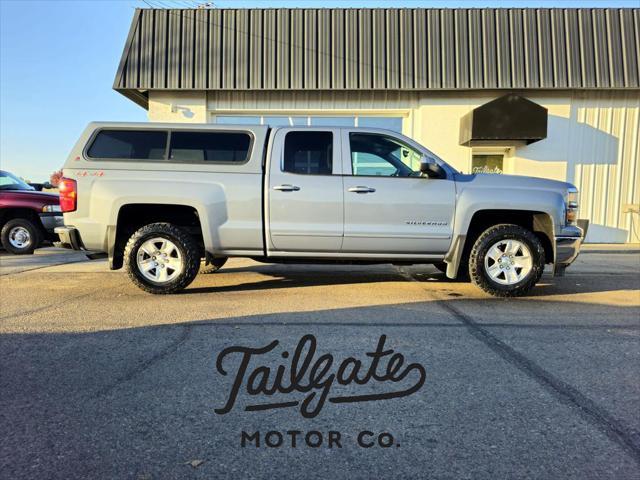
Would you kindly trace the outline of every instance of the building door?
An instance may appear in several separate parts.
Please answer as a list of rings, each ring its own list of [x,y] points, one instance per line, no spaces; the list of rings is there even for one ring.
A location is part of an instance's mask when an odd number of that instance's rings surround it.
[[[354,130],[343,130],[343,159],[345,200],[343,253],[371,252],[393,254],[438,254],[447,252],[451,241],[453,216],[455,203],[455,186],[452,179],[431,179],[421,176],[419,168],[422,152],[398,139],[384,134]]]
[[[343,233],[343,208],[342,167],[340,159],[340,129],[306,128],[302,131],[291,127],[277,130],[274,138],[266,198],[268,209],[268,235],[273,250],[292,252],[340,252]]]

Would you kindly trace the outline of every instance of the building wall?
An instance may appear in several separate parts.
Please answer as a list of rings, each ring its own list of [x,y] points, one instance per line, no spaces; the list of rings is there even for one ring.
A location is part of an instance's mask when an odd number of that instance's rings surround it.
[[[545,140],[529,145],[505,145],[475,150],[497,151],[505,153],[504,173],[557,179],[574,183],[581,192],[581,217],[591,221],[587,242],[640,242],[640,96],[638,92],[590,91],[534,91],[521,94],[547,108],[549,115],[548,136]],[[505,93],[487,90],[476,92],[401,92],[289,91],[243,92],[238,91],[190,92],[150,91],[149,116],[150,121],[214,122],[219,115],[301,115],[346,116],[361,115],[397,116],[403,117],[403,133],[422,143],[461,171],[470,172],[473,149],[459,145],[459,121],[467,112]]]

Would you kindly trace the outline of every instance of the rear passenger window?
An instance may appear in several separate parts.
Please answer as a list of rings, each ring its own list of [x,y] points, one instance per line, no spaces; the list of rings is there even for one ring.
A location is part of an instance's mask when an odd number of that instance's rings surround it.
[[[159,160],[164,158],[167,140],[167,132],[155,130],[151,131],[119,130],[101,130],[97,135],[87,153],[88,157],[103,159]]]
[[[333,155],[332,151],[333,143],[333,134],[330,132],[312,131],[288,132],[285,138],[284,159],[283,171],[300,174],[311,174],[328,175],[332,174],[332,165]]]
[[[247,161],[249,154],[251,142],[251,137],[248,133],[230,132],[202,132],[172,131],[171,135],[169,159],[174,161],[197,162],[234,162],[241,163]]]

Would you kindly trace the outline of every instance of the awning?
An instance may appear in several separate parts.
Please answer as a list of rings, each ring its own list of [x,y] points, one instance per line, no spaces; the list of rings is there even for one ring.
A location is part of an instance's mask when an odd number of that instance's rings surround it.
[[[529,144],[547,138],[547,109],[525,98],[515,94],[508,94],[476,108],[461,118],[460,129],[460,144],[466,146],[486,145],[512,143],[520,143]]]

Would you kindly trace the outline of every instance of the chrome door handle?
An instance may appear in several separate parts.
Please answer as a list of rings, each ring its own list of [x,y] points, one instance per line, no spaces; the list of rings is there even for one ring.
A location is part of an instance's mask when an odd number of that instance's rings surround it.
[[[273,189],[275,190],[287,192],[294,191],[299,191],[300,187],[288,184],[284,184],[282,185],[274,186]]]
[[[349,193],[350,192],[357,193],[372,193],[376,191],[374,188],[372,188],[364,186],[355,186],[357,187],[352,187],[348,188]]]

